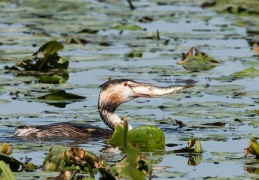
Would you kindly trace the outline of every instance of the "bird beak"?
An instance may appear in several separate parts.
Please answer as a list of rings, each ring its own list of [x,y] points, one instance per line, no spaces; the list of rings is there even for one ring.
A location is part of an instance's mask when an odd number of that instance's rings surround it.
[[[148,83],[144,83],[134,82],[135,83],[131,83],[129,86],[133,92],[136,98],[137,97],[152,97],[151,92],[151,88],[155,86],[154,84]]]
[[[173,94],[182,89],[186,89],[187,88],[192,87],[192,84],[190,87],[189,85],[185,86],[173,86],[173,85],[165,87],[159,87],[153,84],[145,83],[133,83],[130,87],[134,94],[134,97],[150,97],[161,96],[171,94]]]

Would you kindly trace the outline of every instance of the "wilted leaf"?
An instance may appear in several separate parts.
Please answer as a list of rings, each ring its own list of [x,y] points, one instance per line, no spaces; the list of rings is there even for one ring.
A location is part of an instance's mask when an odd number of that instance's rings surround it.
[[[215,59],[211,56],[206,54],[205,53],[198,50],[197,48],[193,47],[189,49],[189,50],[185,55],[183,52],[182,56],[183,56],[181,61],[177,62],[180,64],[186,69],[192,71],[196,71],[209,70],[216,66],[220,64],[220,62]]]
[[[89,172],[90,176],[90,177],[94,178],[93,168],[94,169],[98,169],[101,175],[101,177],[106,177],[112,179],[113,179],[113,177],[110,172],[107,163],[93,153],[77,147],[72,147],[68,148],[56,145],[52,147],[47,155],[44,160],[43,165],[44,169],[48,171],[68,171],[68,175],[70,176],[74,175],[69,173],[73,173],[75,169],[76,171],[80,171],[80,170]],[[65,175],[59,174],[63,177]]]
[[[201,153],[203,152],[201,144],[197,139],[193,138],[194,139],[190,139],[187,141],[188,147],[186,147],[179,149],[169,151],[165,152],[168,154],[175,153]],[[195,146],[194,147],[194,148],[191,147]]]
[[[12,153],[12,146],[11,146],[7,143],[2,143],[2,146],[0,148],[0,153],[6,154],[7,155],[11,155]]]
[[[255,155],[257,159],[258,157],[259,159],[259,144],[256,140],[255,138],[251,138],[250,142],[248,144],[247,148],[244,149],[244,152],[245,156],[249,154]]]

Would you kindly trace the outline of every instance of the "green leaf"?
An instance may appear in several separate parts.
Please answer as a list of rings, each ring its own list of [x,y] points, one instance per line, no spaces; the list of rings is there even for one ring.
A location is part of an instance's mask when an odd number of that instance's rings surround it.
[[[60,50],[64,49],[64,47],[60,42],[54,41],[50,41],[41,46],[38,51],[37,51],[30,56],[26,57],[10,67],[5,67],[5,69],[12,69],[17,70],[21,69],[28,70],[36,70],[38,71],[52,69],[67,69],[69,64],[68,60],[60,56],[56,53]],[[43,57],[39,57],[36,55],[41,52],[43,53]]]
[[[30,166],[25,164],[18,160],[5,154],[1,153],[0,154],[0,159],[4,161],[5,163],[9,165],[13,172],[14,171],[22,170],[19,168],[23,168],[21,169],[31,171],[33,169],[38,169],[38,167],[34,165],[30,164]]]
[[[45,57],[47,57],[51,54],[54,54],[58,52],[59,51],[64,49],[64,47],[60,42],[54,41],[50,41],[46,43],[40,47],[36,53],[41,52],[42,52]]]
[[[129,30],[133,31],[140,30],[144,30],[146,29],[139,26],[135,25],[119,25],[115,27],[115,29],[120,30]]]
[[[139,126],[129,131],[128,135],[129,141],[133,144],[138,146],[142,149],[150,150],[159,149],[164,149],[165,147],[165,138],[164,133],[160,128],[153,126]]]
[[[6,165],[4,161],[0,161],[0,176],[1,174],[0,179],[5,178],[8,180],[15,180],[15,178],[12,172],[8,166]]]
[[[37,99],[51,100],[55,101],[66,100],[72,100],[81,99],[85,99],[85,97],[70,93],[66,93],[66,91],[64,90],[60,90],[53,92],[43,96],[38,97]]]
[[[256,140],[255,138],[251,138],[252,146],[253,149],[256,154],[256,156],[259,156],[259,144]]]
[[[49,171],[69,171],[69,176],[73,177],[72,176],[74,172],[74,170],[79,171],[81,170],[85,172],[85,173],[89,173],[91,178],[94,178],[94,169],[98,169],[101,175],[101,177],[105,177],[110,179],[114,179],[114,178],[111,173],[110,173],[108,164],[105,161],[98,157],[93,153],[77,147],[70,147],[68,148],[56,145],[52,147],[47,155],[44,160],[43,164],[44,170]],[[62,173],[58,176],[62,177],[64,176]]]
[[[194,154],[195,153],[202,153],[203,152],[201,144],[198,140],[195,140]]]
[[[12,153],[12,146],[11,146],[7,143],[2,143],[2,146],[0,148],[0,153],[6,154],[7,155],[11,155]]]
[[[124,134],[125,131],[124,131],[123,127],[122,127],[118,125],[116,125],[115,128],[114,132],[111,139],[110,138],[109,143],[114,145],[117,146],[124,146],[125,141]]]
[[[55,145],[49,151],[47,155],[44,160],[43,165],[44,170],[47,171],[54,171],[62,169],[64,169],[64,168],[66,164],[64,159],[62,159],[62,155],[63,153],[67,148],[61,146]],[[66,160],[68,159],[66,158],[65,158]]]
[[[259,76],[259,70],[254,68],[253,66],[251,67],[250,67],[241,71],[237,72],[233,74],[232,75],[232,76],[237,77],[255,77]]]
[[[143,50],[138,50],[132,49],[132,51],[128,53],[124,54],[124,57],[131,58],[142,58],[143,52]]]
[[[112,170],[113,174],[118,174],[119,177],[123,176],[121,177],[132,179],[139,179],[137,180],[145,179],[145,175],[148,174],[151,176],[152,169],[151,164],[149,161],[145,160],[144,159],[141,154],[140,150],[132,146],[131,142],[129,141],[129,137],[128,126],[127,121],[123,121],[125,122],[116,125],[114,133],[109,143],[115,145],[120,146],[125,154],[126,154],[126,157],[121,161],[114,166],[113,165]]]
[[[182,56],[183,56],[181,61],[177,62],[180,64],[186,69],[192,71],[196,71],[209,70],[220,64],[220,62],[215,59],[211,56],[206,54],[205,53],[198,50],[197,48],[193,47],[189,49],[189,50],[185,55],[183,52]]]

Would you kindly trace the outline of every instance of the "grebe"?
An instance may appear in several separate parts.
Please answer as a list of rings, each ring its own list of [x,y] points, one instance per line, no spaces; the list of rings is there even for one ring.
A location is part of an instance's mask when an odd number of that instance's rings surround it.
[[[112,134],[116,124],[124,121],[119,116],[114,113],[116,109],[119,105],[123,103],[139,97],[153,97],[173,93],[186,87],[187,86],[180,86],[158,87],[153,84],[145,83],[140,83],[132,80],[126,79],[115,79],[106,82],[98,87],[101,88],[99,96],[98,105],[98,109],[100,116],[104,122],[111,130],[84,124],[72,123],[68,122],[56,123],[48,125],[30,126],[18,126],[15,130],[15,136],[30,138],[54,138],[52,137],[65,138],[92,137],[109,136]],[[128,129],[133,129],[130,125]]]

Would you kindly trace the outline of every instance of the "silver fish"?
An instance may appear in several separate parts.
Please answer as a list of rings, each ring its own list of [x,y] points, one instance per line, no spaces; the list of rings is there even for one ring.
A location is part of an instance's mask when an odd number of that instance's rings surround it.
[[[150,97],[160,96],[164,95],[173,94],[182,89],[188,88],[192,86],[173,86],[173,85],[165,87],[161,87],[153,85],[149,84],[151,85],[146,85],[134,87],[132,87],[132,89],[134,92],[135,93],[139,95],[137,96]]]

